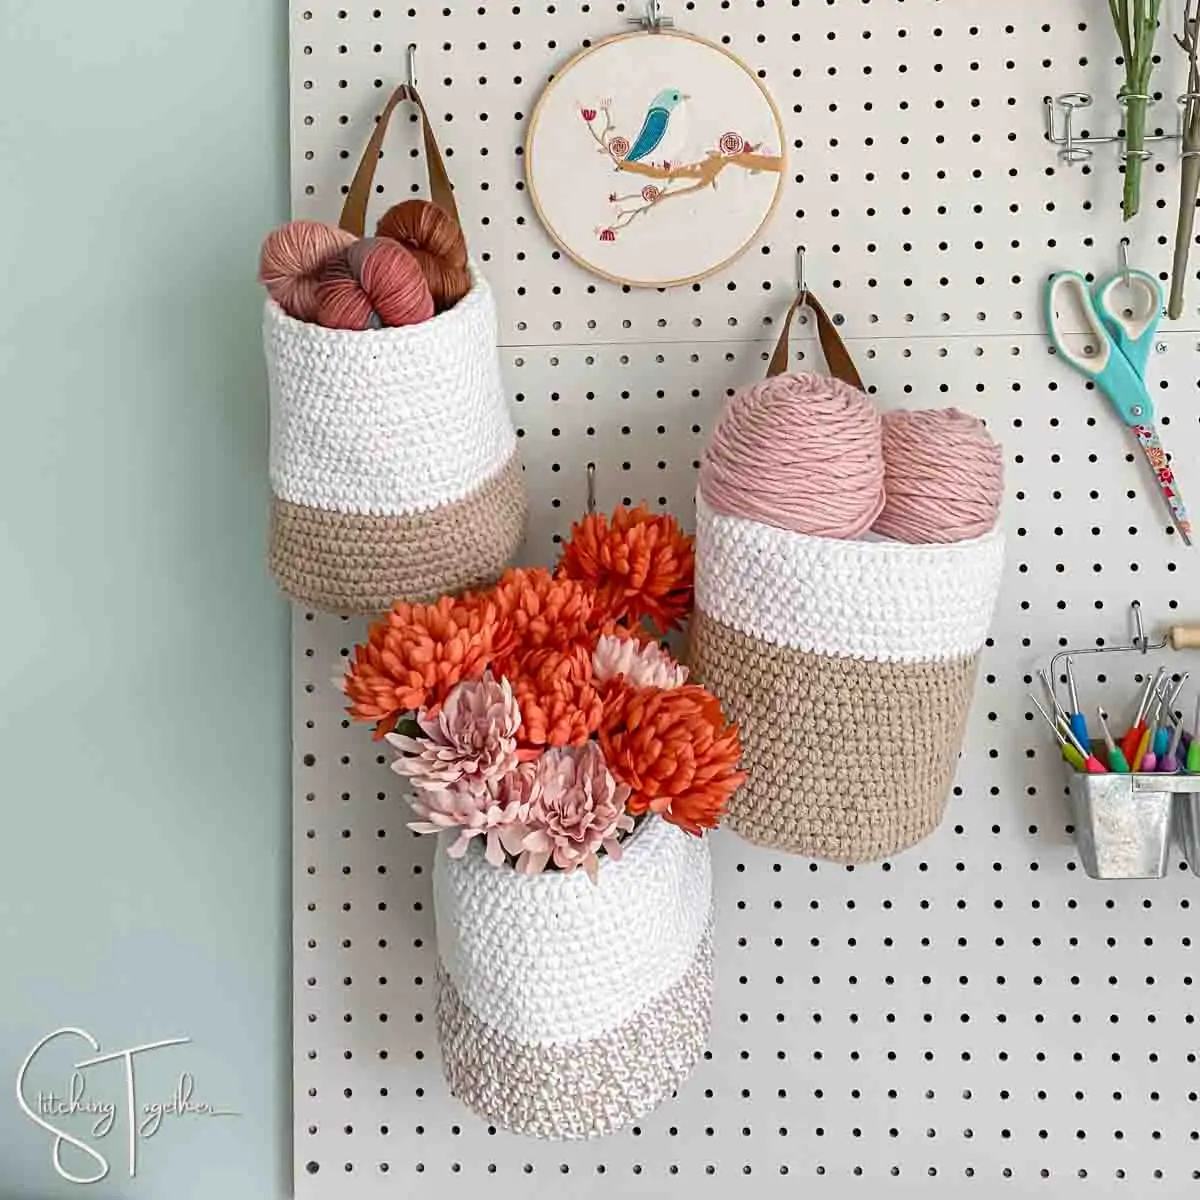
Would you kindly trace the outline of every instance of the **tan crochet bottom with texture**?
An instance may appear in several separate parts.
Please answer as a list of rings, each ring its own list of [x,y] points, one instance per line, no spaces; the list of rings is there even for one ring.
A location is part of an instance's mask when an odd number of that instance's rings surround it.
[[[282,590],[297,602],[322,611],[349,614],[374,614],[389,608],[394,601],[426,602],[446,593],[494,583],[514,556],[524,536],[527,506],[520,460],[515,454],[497,475],[468,497],[428,512],[393,517],[330,512],[273,498],[270,543],[270,567]]]
[[[488,1122],[520,1134],[546,1139],[583,1139],[606,1135],[633,1123],[666,1101],[681,1086],[701,1056],[710,1037],[713,982],[712,928],[705,933],[694,960],[680,980],[641,1012],[598,1038],[558,1045],[522,1045],[483,1022],[463,1000],[438,959],[437,1026],[445,1074],[451,1093]]]
[[[949,662],[909,664],[829,657],[766,643],[717,622],[697,609],[692,618],[690,661],[695,678],[713,690],[740,728],[748,780],[733,797],[726,824],[747,839],[774,849],[843,862],[866,862],[892,854],[924,838],[940,824],[951,785],[973,691],[977,657]]]

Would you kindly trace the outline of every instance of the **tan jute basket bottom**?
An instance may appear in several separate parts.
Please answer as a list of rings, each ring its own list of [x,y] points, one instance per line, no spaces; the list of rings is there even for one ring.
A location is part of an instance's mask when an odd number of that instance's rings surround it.
[[[748,780],[734,795],[726,823],[747,840],[775,850],[858,864],[891,855],[925,838],[940,824],[951,786],[973,692],[978,655],[965,660],[909,664],[838,658],[772,645],[719,623],[697,609],[692,617],[690,662],[694,677],[718,695],[730,717],[739,723]]]
[[[395,601],[428,602],[440,595],[492,584],[502,573],[523,541],[527,515],[527,502],[519,457],[515,453],[502,470],[474,494],[429,512],[391,517],[330,512],[273,498],[270,540],[270,568],[282,590],[295,601],[319,610],[343,614],[374,614],[389,608]]]

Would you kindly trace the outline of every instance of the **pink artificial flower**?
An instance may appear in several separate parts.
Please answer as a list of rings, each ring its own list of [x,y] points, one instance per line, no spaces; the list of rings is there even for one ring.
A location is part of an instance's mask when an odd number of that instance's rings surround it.
[[[598,640],[592,656],[592,671],[595,682],[603,683],[622,675],[633,688],[651,688],[672,689],[682,686],[688,678],[688,669],[675,661],[673,657],[655,644],[642,644],[631,638],[603,635]]]
[[[472,795],[482,795],[512,772],[517,764],[516,734],[521,724],[521,712],[507,678],[496,681],[489,673],[479,680],[465,681],[452,688],[436,717],[431,718],[422,710],[416,721],[425,737],[415,737],[392,732],[385,737],[402,755],[392,763],[392,770],[411,779],[415,788],[435,791],[450,788]]]
[[[620,858],[619,834],[633,830],[634,820],[624,812],[631,788],[617,782],[609,770],[599,747],[594,741],[582,746],[548,750],[536,764],[516,869],[530,875],[537,875],[551,862],[567,874],[581,866],[593,881],[597,878],[599,850],[604,849],[612,859]],[[515,842],[515,832],[511,833],[509,843]]]
[[[480,793],[464,789],[460,783],[444,788],[417,791],[410,801],[414,810],[423,820],[409,823],[409,828],[421,834],[437,833],[450,829],[457,829],[460,837],[446,849],[450,857],[463,857],[472,839],[479,836],[486,837],[485,858],[495,866],[504,865],[507,854],[515,858],[522,853],[536,771],[536,764],[520,764],[509,774]]]

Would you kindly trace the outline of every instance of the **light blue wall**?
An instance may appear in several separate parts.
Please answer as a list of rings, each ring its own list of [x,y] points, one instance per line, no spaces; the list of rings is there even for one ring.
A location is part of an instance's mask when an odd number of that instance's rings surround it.
[[[254,268],[258,240],[286,211],[285,0],[2,0],[0,21],[0,814],[0,1197],[269,1200],[289,1191],[288,766],[286,615],[263,569],[266,503],[264,389]],[[197,1098],[239,1109],[240,1117],[179,1119],[142,1144],[137,1178],[128,1178],[121,1132],[105,1140],[113,1174],[89,1188],[66,1184],[50,1168],[51,1140],[18,1112],[13,1075],[34,1040],[62,1025],[84,1025],[108,1048],[189,1035],[192,1045],[146,1058],[139,1098],[163,1099],[181,1069],[195,1073]],[[96,1086],[119,1097],[120,1071],[95,1069]],[[73,1045],[50,1056],[66,1070]]]

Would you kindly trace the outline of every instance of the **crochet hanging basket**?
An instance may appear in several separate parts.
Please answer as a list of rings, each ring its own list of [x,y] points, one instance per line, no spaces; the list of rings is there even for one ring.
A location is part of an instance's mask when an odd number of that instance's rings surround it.
[[[747,781],[732,798],[726,824],[747,839],[770,848],[848,863],[871,861],[897,852],[928,836],[941,821],[953,779],[974,689],[978,653],[984,645],[1001,581],[1005,543],[999,528],[973,541],[934,545],[842,540],[804,535],[715,511],[697,494],[696,605],[691,624],[690,663],[696,679],[713,691],[740,728]],[[818,305],[817,315],[830,366],[847,383],[853,368],[843,345]],[[772,360],[773,372],[786,366],[786,324],[781,353]]]
[[[669,1098],[691,1071],[709,1041],[712,998],[711,862],[707,842],[652,816],[626,841],[620,861],[602,859],[596,884],[581,871],[528,877],[487,863],[477,840],[462,859],[450,859],[439,846],[433,874],[438,947],[437,1027],[445,1075],[452,1093],[485,1120],[514,1132],[547,1139],[582,1139],[608,1134],[633,1122]]]
[[[515,553],[525,533],[526,499],[515,435],[500,379],[495,302],[484,278],[472,264],[472,289],[457,305],[416,326],[361,331],[334,330],[292,318],[270,299],[265,305],[264,340],[271,395],[270,471],[273,495],[269,565],[283,591],[302,604],[338,613],[374,613],[398,600],[422,601],[495,581]],[[422,115],[433,200],[457,218],[451,187],[420,99],[404,85],[391,96],[368,145],[342,211],[341,226],[361,236],[374,170],[391,112],[402,99],[413,99]]]

